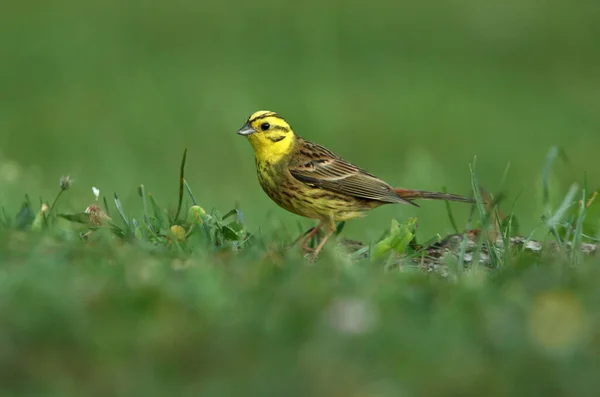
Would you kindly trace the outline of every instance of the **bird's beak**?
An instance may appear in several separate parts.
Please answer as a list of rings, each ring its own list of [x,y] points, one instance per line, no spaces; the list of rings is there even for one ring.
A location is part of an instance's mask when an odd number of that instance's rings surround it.
[[[253,128],[247,123],[245,125],[237,131],[237,134],[245,136],[251,135],[257,131]]]

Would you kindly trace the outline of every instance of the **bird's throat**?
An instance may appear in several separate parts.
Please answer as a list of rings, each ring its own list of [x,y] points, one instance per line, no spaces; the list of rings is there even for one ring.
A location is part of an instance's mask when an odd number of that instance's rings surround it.
[[[275,142],[262,135],[254,134],[249,136],[249,140],[254,150],[256,159],[260,163],[265,163],[274,164],[278,163],[292,152],[295,142],[295,136],[289,136]]]

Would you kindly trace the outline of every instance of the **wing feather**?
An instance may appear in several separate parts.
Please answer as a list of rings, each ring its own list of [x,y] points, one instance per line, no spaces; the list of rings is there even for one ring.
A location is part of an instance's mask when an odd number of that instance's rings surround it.
[[[354,197],[391,203],[413,203],[400,197],[393,191],[390,185],[366,171],[355,166],[321,146],[298,137],[298,143],[289,165],[289,170],[294,178],[311,186],[337,193],[349,195]]]

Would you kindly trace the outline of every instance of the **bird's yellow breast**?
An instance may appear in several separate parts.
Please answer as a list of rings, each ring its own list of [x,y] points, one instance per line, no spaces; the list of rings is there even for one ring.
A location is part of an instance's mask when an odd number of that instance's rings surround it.
[[[342,221],[365,215],[365,201],[346,195],[339,194],[305,184],[293,177],[287,168],[286,158],[274,163],[260,160],[257,156],[256,165],[258,180],[263,190],[273,201],[286,210],[301,216],[316,219],[332,219],[336,221]]]

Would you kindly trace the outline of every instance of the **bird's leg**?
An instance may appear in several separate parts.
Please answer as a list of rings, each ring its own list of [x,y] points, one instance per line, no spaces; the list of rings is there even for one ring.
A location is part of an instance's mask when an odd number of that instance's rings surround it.
[[[314,250],[307,246],[313,236],[317,234],[323,225],[323,224],[322,220],[318,225],[313,228],[302,240],[301,249],[305,252],[314,252],[312,251]],[[299,237],[300,238],[303,236]]]
[[[336,226],[335,222],[333,218],[330,218],[326,221],[322,221],[319,226],[323,226],[325,222],[328,222],[328,229],[317,246],[312,253],[312,259],[315,260],[320,252],[324,246],[329,237],[336,231]]]
[[[302,240],[303,243],[304,241],[304,240],[309,233],[314,232],[312,231],[316,228],[315,227],[311,227],[306,231],[298,236],[290,246],[292,247]]]

